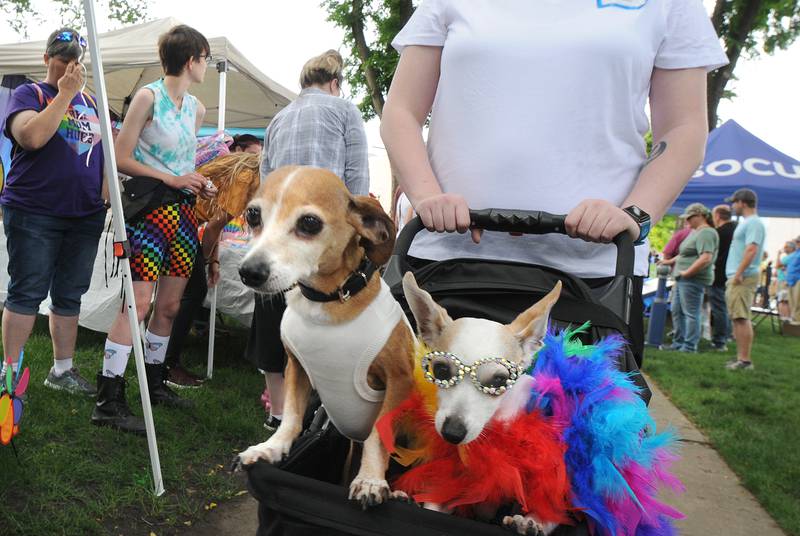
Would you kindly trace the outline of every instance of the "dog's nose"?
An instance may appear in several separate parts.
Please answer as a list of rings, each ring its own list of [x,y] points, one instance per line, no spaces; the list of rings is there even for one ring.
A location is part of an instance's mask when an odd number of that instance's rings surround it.
[[[465,424],[460,419],[452,417],[447,417],[443,423],[442,432],[442,437],[447,441],[453,444],[459,444],[465,438],[467,431]]]
[[[239,270],[239,274],[242,281],[247,286],[255,288],[263,285],[267,280],[269,276],[269,267],[265,262],[255,259],[248,259],[241,264]]]

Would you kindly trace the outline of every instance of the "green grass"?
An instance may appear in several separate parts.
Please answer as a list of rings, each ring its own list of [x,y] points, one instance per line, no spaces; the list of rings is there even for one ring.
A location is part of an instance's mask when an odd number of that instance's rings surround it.
[[[52,351],[45,323],[39,321],[25,350],[25,364],[31,367],[31,384],[19,435],[14,441],[19,457],[15,458],[11,446],[0,447],[0,535],[34,535],[157,534],[173,534],[195,523],[210,506],[244,491],[244,478],[226,471],[236,451],[264,438],[263,410],[257,405],[264,381],[254,368],[241,358],[244,345],[243,337],[218,337],[213,380],[199,389],[180,391],[197,405],[192,411],[154,407],[154,414],[161,465],[166,493],[161,497],[154,497],[146,439],[91,425],[89,418],[95,400],[71,396],[45,388],[42,383],[52,363]],[[84,376],[92,380],[101,365],[104,335],[80,329],[75,361]],[[185,361],[195,370],[205,370],[205,341],[195,340],[187,349]],[[128,365],[128,400],[135,414],[142,415],[133,357]]]
[[[730,351],[726,353],[703,352],[708,346],[701,346],[701,353],[696,355],[648,349],[643,368],[668,395],[671,400],[701,429],[742,482],[787,533],[794,536],[800,536],[800,338],[775,335],[766,321],[757,331],[752,356],[755,369],[751,371],[726,371],[722,365],[735,356],[735,345],[729,345]]]

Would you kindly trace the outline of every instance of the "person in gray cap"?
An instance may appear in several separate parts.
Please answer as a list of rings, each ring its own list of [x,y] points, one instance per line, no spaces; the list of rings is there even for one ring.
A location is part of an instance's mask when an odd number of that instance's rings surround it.
[[[734,337],[737,343],[737,359],[728,362],[725,367],[730,370],[752,370],[751,351],[754,334],[751,321],[751,308],[759,279],[759,264],[762,257],[766,236],[765,226],[757,214],[757,194],[750,189],[742,188],[725,200],[731,204],[733,211],[740,219],[733,236],[726,265],[726,301],[733,326]]]
[[[679,351],[692,353],[697,351],[701,333],[702,304],[705,291],[714,282],[714,263],[718,254],[719,237],[712,224],[711,211],[701,203],[691,203],[681,216],[689,223],[692,231],[681,244],[677,256],[662,263],[674,266],[673,272],[676,282],[673,287],[672,314],[674,333],[671,349]]]
[[[81,62],[87,47],[86,40],[71,28],[59,28],[47,38],[43,59],[46,69],[44,81],[19,85],[14,91],[9,102],[5,133],[13,143],[12,162],[0,197],[4,229],[7,241],[9,284],[2,319],[2,340],[6,365],[0,376],[0,382],[7,376],[9,366],[12,371],[18,370],[18,358],[29,337],[41,305],[49,293],[51,300],[49,319],[54,361],[45,381],[46,387],[74,394],[95,395],[95,389],[79,372],[73,361],[82,295],[89,289],[93,267],[106,213],[103,197],[103,155],[97,108],[94,97],[83,91],[85,83],[84,68]]]

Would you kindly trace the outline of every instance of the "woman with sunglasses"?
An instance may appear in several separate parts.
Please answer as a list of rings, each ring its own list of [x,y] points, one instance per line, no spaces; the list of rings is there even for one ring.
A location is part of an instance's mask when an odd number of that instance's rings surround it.
[[[4,385],[5,367],[16,369],[19,354],[29,337],[40,305],[49,292],[51,299],[49,323],[55,361],[44,383],[48,387],[76,394],[95,395],[95,388],[81,376],[73,364],[81,297],[88,289],[106,212],[102,195],[103,179],[103,155],[96,103],[90,95],[82,93],[84,85],[84,69],[80,62],[86,50],[85,40],[72,28],[62,28],[49,35],[43,60],[48,70],[43,82],[21,85],[12,95],[5,133],[13,143],[12,161],[5,187],[0,195],[9,259],[10,280],[2,320],[2,339],[6,364],[0,378]]]
[[[144,322],[155,290],[154,308],[145,334],[145,362],[151,403],[185,408],[189,404],[165,385],[166,369],[164,362],[173,322],[195,261],[199,245],[194,207],[196,196],[213,197],[216,190],[206,178],[195,172],[196,134],[202,123],[206,108],[187,91],[192,84],[202,83],[210,60],[210,46],[205,37],[196,30],[181,24],[159,37],[159,56],[166,76],[139,89],[134,96],[115,143],[117,167],[135,182],[146,185],[160,180],[158,199],[125,224],[131,249],[130,264],[139,321]],[[125,398],[124,375],[132,346],[132,340],[127,311],[123,308],[116,318],[106,340],[102,372],[97,374],[98,397],[91,419],[93,423],[139,434],[146,432],[142,419],[132,415]]]

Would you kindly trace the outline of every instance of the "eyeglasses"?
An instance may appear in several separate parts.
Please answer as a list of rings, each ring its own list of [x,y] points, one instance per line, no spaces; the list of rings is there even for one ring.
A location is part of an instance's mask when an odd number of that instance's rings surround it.
[[[441,388],[446,389],[453,387],[463,380],[465,376],[469,375],[475,387],[481,392],[494,396],[498,396],[504,393],[513,386],[523,371],[519,365],[504,358],[494,357],[480,359],[469,365],[464,364],[457,356],[448,352],[433,351],[423,356],[421,364],[424,375],[427,380]]]
[[[61,42],[71,42],[76,39],[82,48],[87,48],[87,41],[83,37],[76,33],[68,31],[64,31],[57,34],[54,38],[51,44],[54,44],[56,41]]]
[[[210,64],[213,60],[213,56],[210,54],[205,54],[207,55],[202,55],[199,57],[205,59],[206,62]]]

